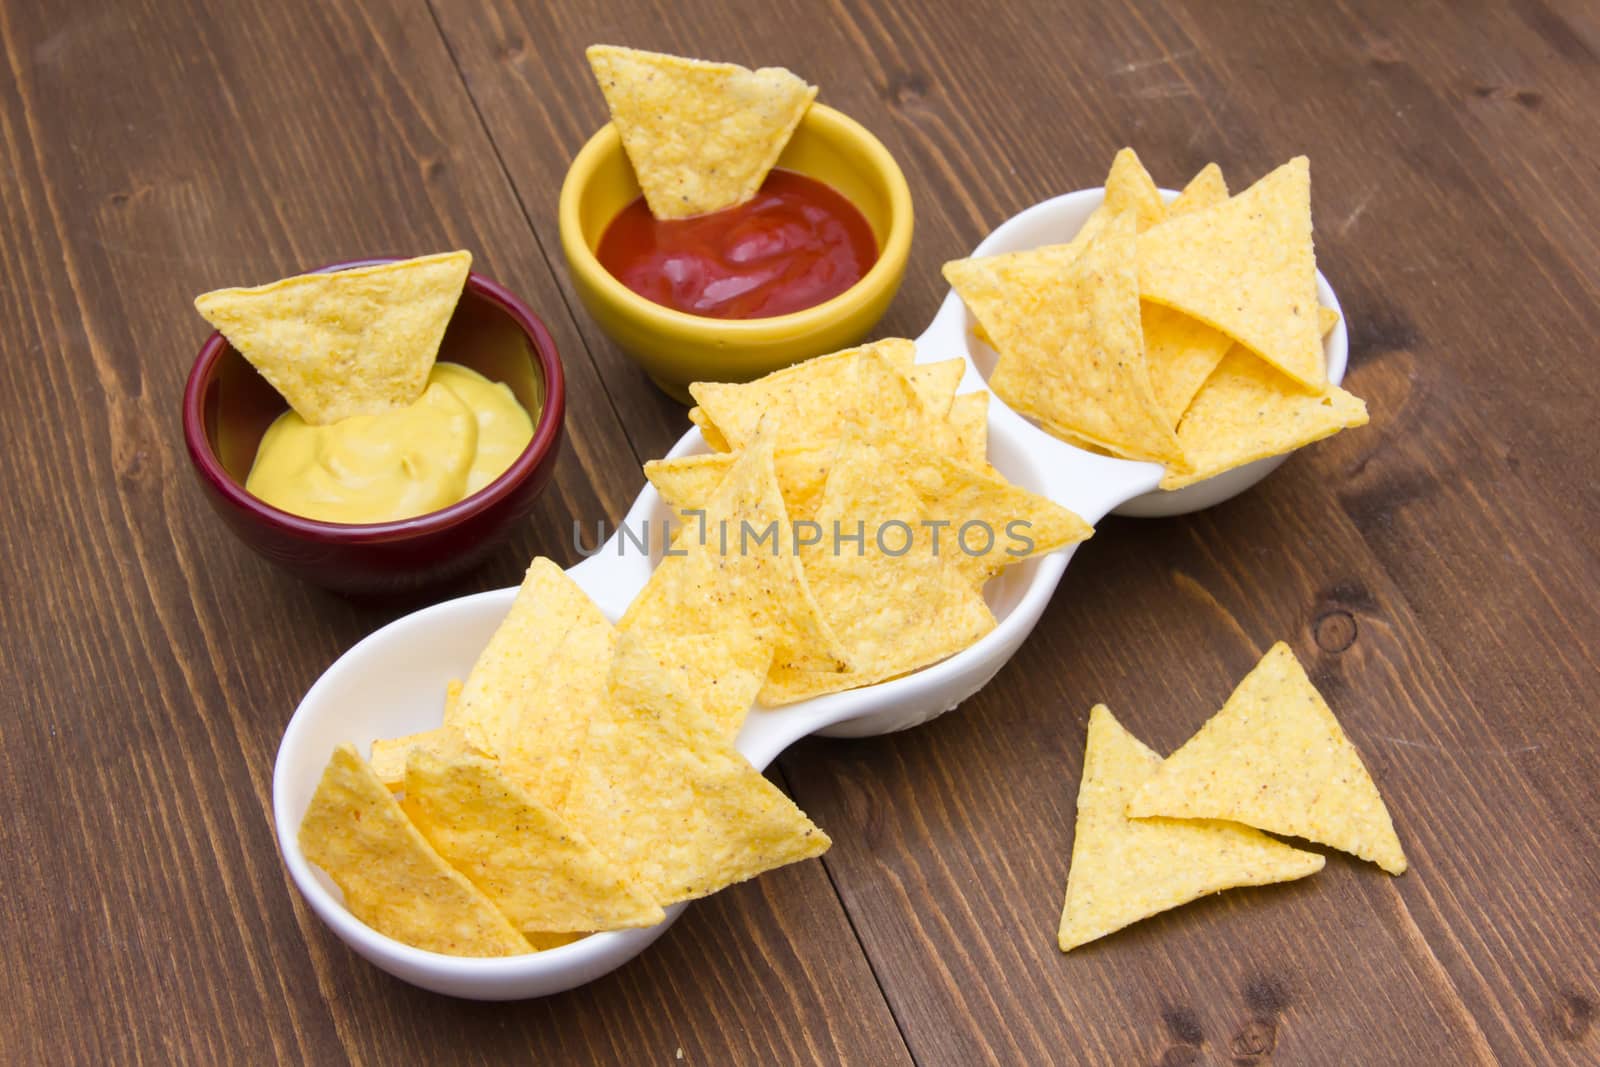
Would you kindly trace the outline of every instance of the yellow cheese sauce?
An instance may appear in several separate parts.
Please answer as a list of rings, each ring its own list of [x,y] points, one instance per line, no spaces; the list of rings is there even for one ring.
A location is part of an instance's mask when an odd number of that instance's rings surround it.
[[[274,421],[264,434],[245,486],[250,493],[279,509],[311,519],[339,523],[378,523],[408,518],[446,507],[478,491],[505,471],[528,444],[533,434],[532,420],[506,384],[493,382],[465,366],[441,361],[433,366],[425,391],[412,406],[380,414],[352,416],[327,425],[313,426],[291,410]]]

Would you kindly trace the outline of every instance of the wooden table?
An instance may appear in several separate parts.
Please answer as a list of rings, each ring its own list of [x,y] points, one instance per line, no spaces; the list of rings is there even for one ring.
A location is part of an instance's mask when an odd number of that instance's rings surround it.
[[[144,0],[125,4],[0,2],[0,491],[4,497],[0,752],[0,1062],[727,1063],[1600,1063],[1600,685],[1600,373],[1600,13],[1578,0],[1386,3],[1187,5],[594,4]],[[545,316],[564,356],[570,391],[567,453],[532,521],[457,593],[509,585],[536,552],[572,563],[571,519],[616,519],[686,422],[577,307],[556,239],[555,197],[568,160],[606,115],[581,53],[597,40],[794,68],[882,138],[907,171],[919,215],[909,274],[881,332],[914,336],[944,293],[937,269],[1024,205],[1099,181],[1116,147],[1131,142],[1165,185],[1217,159],[1237,189],[1299,151],[1313,157],[1319,260],[1349,314],[1353,389],[1369,401],[1372,424],[1300,454],[1257,489],[1213,511],[1170,521],[1108,520],[1078,556],[1033,638],[988,689],[933,725],[876,740],[802,742],[772,773],[837,841],[829,854],[700,901],[646,955],[566,996],[506,1006],[457,1002],[408,988],[352,956],[309,912],[285,878],[270,826],[270,771],[280,733],[299,696],[341,650],[413,605],[357,606],[285,578],[226,534],[190,480],[177,417],[182,379],[205,331],[192,295],[366,254],[464,248]],[[1413,868],[1399,880],[1336,853],[1314,880],[1217,896],[1063,957],[1055,946],[1088,706],[1102,699],[1157,748],[1180,744],[1271,642],[1290,641],[1353,734],[1391,806]]]

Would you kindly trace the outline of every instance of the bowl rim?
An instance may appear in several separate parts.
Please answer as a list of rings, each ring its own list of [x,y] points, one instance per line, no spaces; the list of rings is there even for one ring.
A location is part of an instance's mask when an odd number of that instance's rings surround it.
[[[564,375],[555,343],[542,319],[508,289],[486,276],[470,270],[463,289],[487,301],[509,317],[530,341],[543,377],[546,397],[529,443],[507,469],[483,488],[450,506],[403,519],[377,523],[349,524],[310,519],[276,507],[249,493],[224,467],[206,434],[203,399],[218,364],[230,344],[220,331],[214,331],[204,340],[187,379],[183,400],[183,427],[186,444],[194,469],[229,504],[260,522],[304,537],[350,544],[390,542],[452,529],[499,505],[538,469],[557,444],[564,419],[565,399]],[[324,273],[401,261],[409,257],[384,255],[330,263],[307,273]]]
[[[608,302],[625,306],[649,331],[712,338],[725,343],[768,341],[774,336],[804,335],[858,311],[886,288],[894,286],[908,259],[915,216],[909,184],[892,154],[872,132],[845,113],[813,101],[801,124],[816,123],[868,162],[887,187],[889,203],[889,229],[872,267],[851,287],[824,302],[785,315],[745,319],[725,319],[695,315],[658,304],[630,290],[601,264],[583,236],[579,216],[582,197],[601,162],[615,152],[623,152],[620,134],[613,122],[608,122],[590,137],[569,165],[558,199],[558,230],[570,271],[601,293]]]

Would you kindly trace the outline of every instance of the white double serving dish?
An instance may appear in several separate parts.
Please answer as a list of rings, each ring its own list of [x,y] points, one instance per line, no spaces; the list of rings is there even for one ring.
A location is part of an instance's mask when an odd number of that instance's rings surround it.
[[[385,971],[419,987],[480,1001],[519,999],[562,992],[606,974],[641,952],[670,926],[687,905],[674,905],[656,927],[593,934],[571,944],[523,956],[487,959],[454,957],[413,948],[374,931],[345,910],[338,888],[302,855],[297,830],[333,748],[346,741],[365,751],[372,741],[437,727],[448,681],[465,677],[512,604],[517,589],[506,588],[444,602],[399,619],[368,636],[337,660],[306,693],[285,731],[274,771],[273,804],[280,850],[293,880],[315,913],[355,951]],[[947,659],[897,679],[776,709],[752,709],[737,739],[737,747],[756,768],[764,768],[788,746],[804,736],[864,737],[905,729],[952,710],[994,678],[1034,628],[1075,551],[1069,548],[1021,562],[988,583],[984,592],[998,624],[982,640]],[[1005,477],[1072,510],[1093,525],[1106,515],[1168,516],[1204,509],[1242,492],[1270,473],[1286,456],[1266,458],[1174,492],[1159,491],[1159,465],[1109,458],[1074,447],[1044,432],[993,396],[989,409],[989,460]],[[1099,188],[1062,195],[1034,206],[1003,223],[974,250],[977,257],[1070,241],[1104,197]],[[645,583],[659,557],[615,537],[568,573],[615,621]],[[973,336],[974,321],[954,291],[916,342],[918,363],[960,358],[967,364],[960,392],[984,389],[996,355]],[[629,530],[662,529],[672,513],[648,483],[621,524]],[[1343,316],[1324,341],[1329,380],[1342,382],[1349,348]],[[667,455],[677,457],[710,451],[698,429],[691,429]],[[1320,303],[1339,311],[1336,296],[1319,272],[1317,282]]]

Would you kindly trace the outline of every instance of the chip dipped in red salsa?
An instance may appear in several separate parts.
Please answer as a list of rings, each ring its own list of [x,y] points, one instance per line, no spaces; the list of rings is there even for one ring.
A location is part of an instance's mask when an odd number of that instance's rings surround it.
[[[749,319],[782,315],[812,307],[842,293],[865,275],[879,256],[876,241],[867,220],[853,204],[827,185],[796,173],[774,169],[751,200],[731,208],[686,219],[656,220],[642,196],[628,205],[608,226],[597,249],[601,264],[631,290],[660,305],[695,315],[725,319]]]

